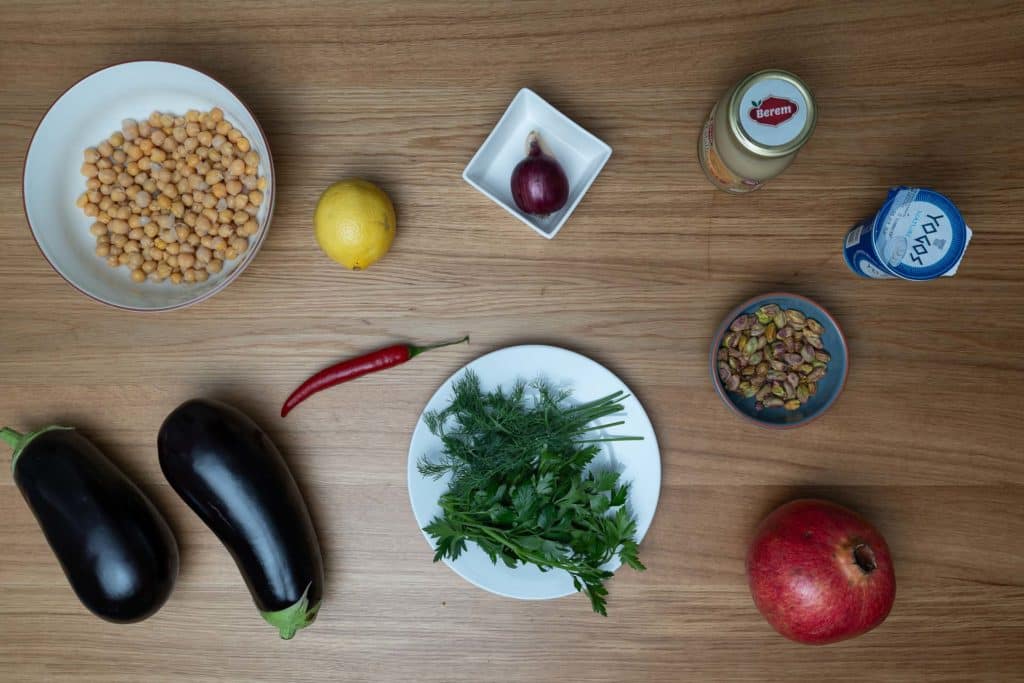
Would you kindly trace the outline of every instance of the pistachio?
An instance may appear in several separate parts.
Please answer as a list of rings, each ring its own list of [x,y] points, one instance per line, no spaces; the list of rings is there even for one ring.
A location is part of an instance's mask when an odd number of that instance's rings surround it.
[[[720,362],[717,367],[719,378],[724,382],[728,379],[731,374],[731,369],[727,363]]]
[[[731,330],[738,332],[748,329],[751,325],[753,321],[753,317],[749,315],[741,315],[732,322],[730,326]]]
[[[784,407],[788,410],[795,410],[810,400],[817,392],[817,383],[826,373],[831,357],[823,348],[821,337],[824,331],[820,322],[795,309],[782,309],[776,304],[765,304],[752,313],[737,317],[730,325],[715,356],[717,374],[726,390],[754,399],[756,410],[773,407]]]

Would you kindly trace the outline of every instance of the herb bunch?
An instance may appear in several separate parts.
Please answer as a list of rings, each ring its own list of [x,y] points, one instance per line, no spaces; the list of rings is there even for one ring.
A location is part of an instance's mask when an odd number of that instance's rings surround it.
[[[450,475],[449,489],[438,500],[443,512],[423,529],[437,542],[434,560],[458,558],[472,540],[493,560],[514,568],[519,562],[537,565],[543,572],[557,567],[571,574],[575,588],[588,594],[594,611],[606,616],[606,590],[604,583],[613,573],[600,568],[615,556],[637,571],[646,569],[637,556],[636,521],[626,507],[630,484],[619,482],[619,472],[587,470],[604,441],[638,440],[642,437],[597,437],[593,432],[621,425],[624,421],[598,422],[621,411],[625,394],[620,391],[587,403],[571,405],[569,391],[556,389],[545,381],[519,382],[510,390],[482,391],[478,377],[468,370],[455,382],[450,406],[424,415],[427,426],[443,443],[442,453],[435,459],[422,458],[417,466],[422,475],[437,478]]]

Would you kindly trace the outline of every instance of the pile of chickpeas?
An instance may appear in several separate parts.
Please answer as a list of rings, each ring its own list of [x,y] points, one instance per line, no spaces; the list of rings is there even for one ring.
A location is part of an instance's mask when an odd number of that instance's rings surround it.
[[[173,284],[203,282],[224,268],[224,264],[245,252],[259,228],[256,218],[264,198],[266,179],[258,175],[259,156],[241,132],[225,119],[220,107],[205,113],[190,109],[183,117],[154,111],[145,121],[125,120],[120,130],[101,143],[85,150],[81,173],[87,178],[85,191],[76,202],[86,215],[95,219],[90,229],[96,240],[95,252],[112,267],[129,266],[133,282],[170,280]]]

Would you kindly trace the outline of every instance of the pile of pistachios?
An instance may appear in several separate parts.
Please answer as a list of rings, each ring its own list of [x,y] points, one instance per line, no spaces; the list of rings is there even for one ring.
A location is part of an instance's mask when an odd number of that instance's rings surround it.
[[[732,322],[717,353],[719,377],[727,390],[756,400],[756,409],[783,407],[788,410],[797,410],[816,393],[818,382],[824,377],[831,357],[823,347],[821,339],[824,329],[820,323],[795,309],[783,309],[775,304],[765,304],[752,313],[741,315]]]

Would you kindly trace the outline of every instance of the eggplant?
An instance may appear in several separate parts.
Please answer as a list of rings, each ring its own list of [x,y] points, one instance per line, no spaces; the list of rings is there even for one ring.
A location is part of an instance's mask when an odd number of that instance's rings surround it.
[[[77,431],[68,427],[51,426],[23,435],[7,427],[0,429],[0,438],[14,449],[12,464],[13,478],[35,517],[75,593],[84,606],[97,616],[114,623],[128,623],[142,620],[154,614],[168,599],[177,577],[179,557],[176,541],[165,519],[142,491],[93,444]]]
[[[183,403],[166,418],[158,433],[159,464],[170,485],[224,544],[237,565],[262,617],[277,629],[284,640],[314,622],[323,598],[324,566],[318,539],[303,497],[283,457],[268,436],[249,417],[233,407],[212,400],[196,399]]]

